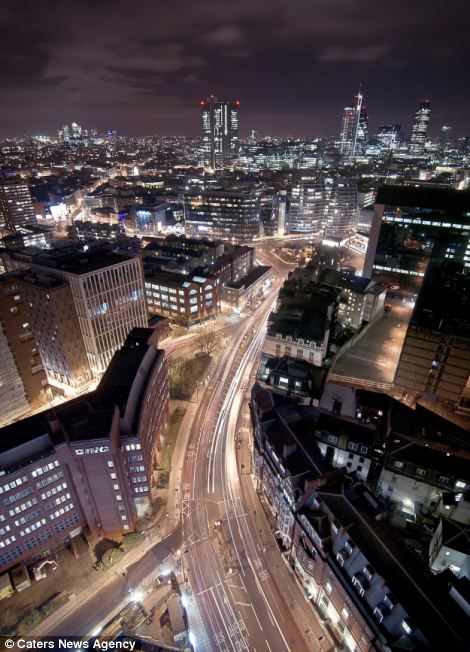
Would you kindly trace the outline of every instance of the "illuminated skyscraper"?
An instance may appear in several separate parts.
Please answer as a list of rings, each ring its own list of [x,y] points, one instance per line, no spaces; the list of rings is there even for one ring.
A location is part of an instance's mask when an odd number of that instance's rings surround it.
[[[359,115],[358,125],[356,135],[356,142],[355,155],[360,155],[365,153],[368,141],[368,117],[367,108],[362,105]]]
[[[362,106],[363,96],[360,90],[355,97],[356,103],[354,107],[344,107],[340,139],[340,153],[346,157],[352,157],[364,151],[367,143],[368,133],[368,120],[366,108]]]
[[[419,105],[415,115],[411,136],[409,150],[411,154],[420,155],[424,153],[426,138],[431,111],[430,100],[423,100]]]
[[[226,161],[233,157],[236,153],[238,144],[238,121],[239,101],[232,102],[226,101],[218,101],[216,97],[212,95],[200,102],[202,109],[203,139],[203,150],[204,164],[209,165],[214,169],[223,167]]]
[[[29,188],[27,183],[19,177],[6,177],[0,174],[0,221],[7,230],[15,231],[20,227],[37,226],[37,222]]]

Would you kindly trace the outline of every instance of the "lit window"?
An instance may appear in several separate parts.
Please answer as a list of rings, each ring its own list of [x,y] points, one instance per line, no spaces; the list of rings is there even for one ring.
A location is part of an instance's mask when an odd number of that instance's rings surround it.
[[[404,630],[407,634],[410,634],[413,630],[413,629],[409,620],[408,619],[404,619],[401,624]]]

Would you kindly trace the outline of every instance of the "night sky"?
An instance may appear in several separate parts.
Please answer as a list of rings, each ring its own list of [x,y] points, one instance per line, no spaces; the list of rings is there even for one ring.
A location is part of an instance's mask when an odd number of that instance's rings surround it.
[[[342,111],[361,83],[369,111],[372,134],[379,123],[400,122],[408,130],[418,101],[426,96],[434,102],[430,130],[436,134],[443,123],[454,125],[454,135],[470,135],[470,0],[22,0],[2,3],[0,18],[1,93],[0,136],[23,135],[22,124],[29,134],[52,133],[65,122],[77,121],[85,127],[103,129],[111,127],[126,135],[200,135],[199,99],[210,93],[241,101],[241,135],[256,127],[263,135],[338,136]]]

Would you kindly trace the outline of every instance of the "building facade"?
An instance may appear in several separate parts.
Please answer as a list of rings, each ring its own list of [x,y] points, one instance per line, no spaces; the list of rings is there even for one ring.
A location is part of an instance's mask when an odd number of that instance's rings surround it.
[[[38,346],[33,334],[27,307],[15,274],[7,274],[0,277],[0,313],[1,317],[0,326],[1,330],[0,337],[1,341],[0,366],[2,393],[2,399],[0,423],[7,423],[14,418],[24,414],[30,409],[36,409],[47,403],[47,380],[42,363]]]
[[[145,285],[147,303],[150,312],[166,317],[186,327],[206,321],[217,316],[220,310],[220,280],[214,275],[191,274],[185,275],[162,271],[153,271],[146,274]]]
[[[428,128],[431,112],[431,104],[429,100],[423,100],[418,106],[414,119],[411,135],[409,149],[410,154],[418,156],[424,154]]]
[[[186,193],[185,198],[185,223],[186,235],[193,237],[200,237],[219,238],[236,242],[244,242],[259,238],[261,226],[260,209],[261,196],[258,189],[234,189],[221,189],[207,190],[200,193]]]
[[[238,118],[240,102],[238,100],[233,102],[229,101],[218,101],[216,97],[212,95],[200,102],[202,113],[203,143],[203,157],[204,163],[214,169],[222,168],[227,161],[235,157],[238,147]]]
[[[0,225],[3,224],[5,229],[14,232],[21,227],[33,227],[37,226],[37,222],[28,184],[24,180],[19,177],[7,177],[1,174],[0,179]]]
[[[169,394],[164,353],[155,349],[150,340],[152,330],[135,328],[115,357],[96,391],[84,397],[70,401],[49,412],[44,412],[2,429],[0,435],[0,570],[5,570],[16,563],[34,559],[82,532],[98,536],[120,536],[134,529],[138,517],[142,515],[152,498],[155,475],[167,431]]]

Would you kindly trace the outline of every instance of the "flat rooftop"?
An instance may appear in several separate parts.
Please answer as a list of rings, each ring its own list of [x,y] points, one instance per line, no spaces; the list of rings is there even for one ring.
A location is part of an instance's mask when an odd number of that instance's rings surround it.
[[[261,278],[273,268],[269,266],[258,266],[253,268],[247,275],[235,282],[230,282],[226,283],[226,287],[237,289],[246,288],[253,284]]]
[[[466,213],[470,212],[470,190],[466,190],[462,191],[449,188],[436,188],[416,186],[383,185],[378,190],[376,198],[376,204],[382,204],[394,206],[424,208],[455,212],[456,213]],[[470,216],[462,216],[470,225]]]

